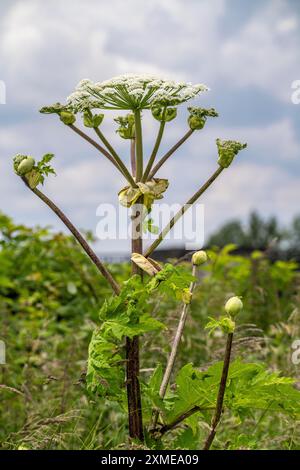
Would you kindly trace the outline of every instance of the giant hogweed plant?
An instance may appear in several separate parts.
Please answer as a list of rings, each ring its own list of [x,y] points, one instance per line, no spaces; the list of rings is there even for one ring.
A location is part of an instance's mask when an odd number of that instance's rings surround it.
[[[18,154],[14,159],[14,169],[28,188],[56,214],[71,232],[112,288],[112,296],[104,302],[99,315],[99,325],[94,332],[89,347],[86,381],[90,392],[119,403],[128,414],[128,428],[130,438],[154,447],[163,447],[166,434],[176,429],[190,428],[196,436],[201,422],[207,422],[208,431],[202,449],[210,449],[224,411],[229,410],[241,420],[256,410],[284,412],[296,417],[300,410],[299,394],[292,386],[293,379],[281,377],[278,373],[268,373],[261,364],[246,364],[238,359],[231,362],[231,353],[237,314],[242,310],[243,304],[237,295],[227,301],[223,314],[218,319],[210,318],[206,327],[211,333],[218,327],[227,337],[223,360],[202,371],[188,362],[175,375],[174,366],[197,278],[197,270],[208,260],[205,251],[193,253],[191,274],[184,268],[170,264],[161,266],[150,257],[175,224],[184,214],[231,164],[235,157],[247,145],[233,140],[216,140],[218,158],[215,171],[171,219],[148,248],[143,251],[143,229],[154,231],[151,220],[147,219],[154,201],[162,198],[170,182],[157,176],[159,170],[185,141],[197,131],[202,131],[209,117],[219,116],[214,108],[188,107],[187,132],[162,156],[158,158],[159,150],[165,129],[176,118],[178,106],[206,91],[206,85],[168,81],[145,75],[125,75],[99,83],[83,79],[64,104],[58,103],[41,108],[41,113],[57,115],[62,123],[92,146],[113,165],[126,181],[118,195],[120,204],[131,209],[132,229],[132,276],[120,286],[116,280],[82,235],[60,208],[39,189],[48,175],[55,172],[51,165],[53,154],[47,154],[37,163],[32,156]],[[139,343],[142,336],[150,332],[163,332],[166,326],[152,315],[153,297],[158,295],[171,296],[183,305],[167,365],[158,364],[149,380],[141,380]],[[105,110],[126,111],[121,115],[115,115],[116,131],[120,138],[128,140],[130,163],[129,168],[114,146],[107,139],[101,127]],[[150,154],[145,157],[142,127],[142,113],[151,112],[158,125],[157,136]],[[81,120],[82,126],[76,124]]]

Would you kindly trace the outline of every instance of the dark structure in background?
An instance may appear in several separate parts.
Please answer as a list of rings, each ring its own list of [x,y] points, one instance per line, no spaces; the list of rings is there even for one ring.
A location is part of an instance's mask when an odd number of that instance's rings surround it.
[[[229,244],[235,244],[237,248],[235,252],[242,255],[247,255],[256,250],[262,251],[272,260],[282,259],[283,260],[293,259],[300,263],[300,216],[295,217],[289,228],[281,228],[278,223],[276,218],[272,217],[267,220],[265,220],[254,211],[249,217],[248,222],[244,225],[238,220],[229,221],[210,237],[205,248],[209,248],[216,246],[221,248]],[[155,259],[162,261],[173,258],[174,259],[185,257],[189,259],[190,252],[182,248],[175,248],[173,249],[158,250],[155,255]]]

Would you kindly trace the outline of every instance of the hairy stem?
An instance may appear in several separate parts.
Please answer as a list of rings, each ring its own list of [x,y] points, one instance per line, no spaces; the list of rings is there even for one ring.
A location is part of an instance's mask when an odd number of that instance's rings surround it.
[[[141,116],[141,111],[139,110],[135,110],[134,114],[135,118],[135,133],[136,139],[135,137],[136,143],[136,180],[137,182],[141,181],[143,174],[143,146],[142,137]]]
[[[199,198],[210,186],[213,183],[223,170],[225,168],[219,167],[213,174],[195,194],[189,199],[175,215],[165,227],[156,239],[152,244],[146,251],[144,255],[146,257],[150,256],[153,251],[157,248],[165,237],[173,227],[175,224],[185,213]]]
[[[173,370],[176,357],[182,336],[188,312],[189,304],[184,304],[179,322],[172,345],[171,351],[164,374],[160,388],[159,393],[160,397],[164,398],[170,379]],[[159,411],[156,411],[154,414],[152,427],[155,429],[156,427],[159,415]],[[195,285],[195,281],[192,281],[189,290],[192,295]],[[195,278],[197,266],[193,265],[192,273]]]
[[[153,169],[149,175],[149,180],[150,180],[154,177],[157,172],[161,167],[176,150],[191,136],[194,131],[190,129],[164,156],[160,159]]]
[[[144,437],[143,428],[142,411],[141,396],[139,378],[140,367],[139,360],[139,337],[135,336],[134,338],[126,338],[126,379],[128,410],[128,417],[129,433],[130,437],[143,441]],[[142,238],[141,215],[137,210],[138,205],[132,207],[132,253],[142,253]],[[142,273],[135,263],[132,262],[132,274],[138,274],[142,276]],[[137,204],[141,204],[140,199]]]
[[[203,450],[209,450],[212,443],[214,439],[216,433],[216,429],[219,423],[223,410],[223,404],[228,374],[230,363],[231,350],[232,348],[233,333],[229,333],[227,337],[223,366],[221,378],[218,393],[216,406],[214,415],[211,424],[211,429],[209,434],[206,440],[204,445]]]
[[[60,219],[73,235],[89,257],[101,273],[104,276],[111,286],[114,292],[118,295],[120,292],[120,287],[114,279],[111,274],[101,261],[96,254],[89,245],[84,238],[68,218],[46,195],[36,188],[30,188],[25,178],[22,178],[27,187],[47,205]]]
[[[162,138],[166,122],[162,121],[160,124],[159,129],[155,143],[153,150],[150,157],[145,171],[142,180],[144,182],[146,182],[151,170],[158,151]]]
[[[117,153],[106,138],[102,132],[99,128],[94,128],[95,132],[108,150],[115,160],[122,172],[125,177],[130,184],[131,186],[136,187],[135,181],[125,165]]]

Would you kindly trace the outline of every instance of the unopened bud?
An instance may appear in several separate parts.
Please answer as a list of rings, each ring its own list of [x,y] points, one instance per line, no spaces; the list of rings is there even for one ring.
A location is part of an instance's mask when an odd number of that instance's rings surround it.
[[[16,173],[20,176],[23,176],[30,172],[33,168],[35,164],[35,161],[33,157],[19,154],[14,159],[14,169]]]
[[[225,305],[225,309],[226,313],[234,317],[243,309],[243,304],[240,298],[236,296],[235,296],[233,297],[232,297],[227,301]]]
[[[177,108],[173,107],[168,107],[156,105],[151,108],[151,110],[152,114],[155,119],[161,122],[168,122],[176,118],[177,114]]]
[[[192,264],[198,266],[202,265],[202,264],[206,263],[208,258],[206,252],[203,250],[202,250],[195,252],[192,256]]]
[[[118,123],[119,127],[116,132],[120,135],[121,138],[126,139],[134,139],[135,137],[135,121],[134,114],[130,113],[125,116],[120,116],[114,119],[114,121]]]
[[[91,128],[98,128],[101,124],[104,118],[104,114],[100,114],[92,115],[92,114],[88,112],[84,112],[83,116],[83,120],[84,126]]]
[[[191,130],[199,130],[203,128],[206,122],[208,116],[209,117],[217,117],[218,115],[217,111],[213,108],[205,109],[207,108],[193,107],[189,107],[188,110],[190,114],[189,118],[188,119],[188,123]]]
[[[216,140],[218,151],[219,156],[218,160],[218,164],[223,168],[225,168],[229,167],[232,162],[234,158],[239,152],[241,150],[247,147],[247,143],[243,144],[237,141],[227,140],[222,140],[218,139]]]
[[[60,119],[64,124],[68,125],[72,125],[76,121],[76,117],[72,112],[68,111],[61,111],[60,115]]]

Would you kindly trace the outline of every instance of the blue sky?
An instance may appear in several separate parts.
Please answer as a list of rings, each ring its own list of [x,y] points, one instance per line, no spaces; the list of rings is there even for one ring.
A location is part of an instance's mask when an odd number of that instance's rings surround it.
[[[153,0],[146,2],[135,0],[96,0],[2,1],[0,5],[0,79],[6,83],[6,105],[0,105],[0,208],[20,222],[31,224],[50,224],[61,230],[60,223],[21,183],[11,170],[11,156],[17,153],[28,153],[38,158],[45,152],[55,152],[58,177],[47,180],[45,190],[71,217],[75,224],[94,231],[97,223],[96,209],[99,204],[111,202],[117,205],[117,192],[125,185],[114,169],[54,117],[40,115],[37,109],[46,104],[64,100],[82,77],[100,81],[122,73],[153,73],[167,78],[206,83],[211,91],[194,101],[194,105],[215,106],[221,116],[208,124],[204,131],[193,136],[170,161],[161,173],[162,177],[168,176],[171,184],[163,202],[184,202],[212,172],[216,164],[215,141],[216,137],[238,139],[248,142],[248,147],[205,196],[205,232],[206,236],[224,221],[236,216],[244,220],[252,209],[258,209],[262,215],[276,215],[284,225],[299,211],[300,105],[291,103],[292,81],[300,79],[300,10],[298,1],[265,0],[261,1],[223,0]],[[182,105],[177,119],[167,129],[162,149],[168,149],[186,130],[186,106]],[[126,160],[127,148],[124,142],[119,143],[112,126],[112,116],[108,115],[104,123],[104,128]],[[145,147],[147,152],[155,135],[156,123],[145,117]],[[99,251],[127,249],[126,243],[105,241],[99,245]]]

